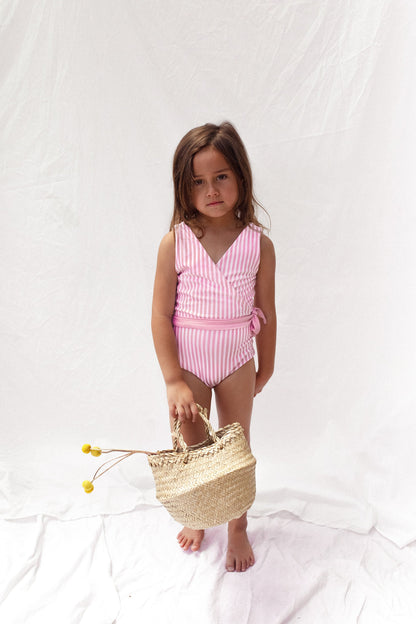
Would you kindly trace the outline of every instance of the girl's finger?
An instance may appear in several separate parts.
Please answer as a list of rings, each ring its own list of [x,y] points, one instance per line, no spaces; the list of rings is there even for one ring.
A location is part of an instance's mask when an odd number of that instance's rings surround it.
[[[192,420],[193,415],[191,410],[189,406],[190,405],[187,405],[184,410],[185,411],[185,415],[186,419]]]
[[[199,414],[199,411],[197,406],[195,402],[194,401],[191,405],[192,421],[193,422],[195,422]]]

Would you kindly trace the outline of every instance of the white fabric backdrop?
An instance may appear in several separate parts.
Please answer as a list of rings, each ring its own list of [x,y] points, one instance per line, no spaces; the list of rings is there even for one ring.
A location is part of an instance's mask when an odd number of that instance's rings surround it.
[[[156,450],[170,445],[164,386],[153,350],[150,329],[150,306],[157,245],[168,228],[172,207],[171,162],[176,143],[190,127],[230,119],[240,131],[251,158],[257,195],[270,213],[277,260],[278,345],[275,376],[256,401],[252,427],[253,449],[258,460],[258,494],[252,516],[287,510],[310,522],[365,533],[373,526],[401,547],[416,538],[415,437],[415,213],[414,209],[416,5],[408,0],[343,0],[193,2],[121,1],[5,0],[0,7],[2,29],[0,127],[3,151],[1,173],[1,460],[0,507],[2,517],[11,519],[44,514],[66,519],[126,511],[142,503],[155,504],[150,470],[138,456],[97,482],[94,494],[86,497],[80,485],[97,468],[97,461],[80,453],[82,442]]]

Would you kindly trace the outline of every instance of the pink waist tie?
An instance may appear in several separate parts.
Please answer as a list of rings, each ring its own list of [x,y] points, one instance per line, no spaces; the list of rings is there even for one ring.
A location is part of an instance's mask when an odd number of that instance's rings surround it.
[[[211,319],[175,316],[172,317],[172,321],[173,325],[179,327],[219,330],[226,330],[244,327],[249,325],[252,337],[260,332],[261,327],[259,317],[263,320],[264,323],[267,323],[265,316],[261,309],[254,307],[251,315],[244,316],[230,319]]]

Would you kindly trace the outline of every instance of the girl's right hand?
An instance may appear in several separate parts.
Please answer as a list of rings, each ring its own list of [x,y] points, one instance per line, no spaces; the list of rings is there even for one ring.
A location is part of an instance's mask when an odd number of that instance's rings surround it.
[[[195,422],[199,413],[191,389],[183,380],[167,384],[167,395],[170,415],[173,419],[178,418],[182,423],[187,419]]]

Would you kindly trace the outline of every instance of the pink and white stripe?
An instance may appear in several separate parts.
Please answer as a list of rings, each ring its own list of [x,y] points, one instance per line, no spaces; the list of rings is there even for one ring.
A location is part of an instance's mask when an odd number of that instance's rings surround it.
[[[261,229],[251,224],[243,229],[235,241],[227,250],[217,263],[213,261],[199,240],[188,226],[183,222],[175,226],[175,266],[178,277],[175,311],[173,322],[181,367],[191,372],[201,379],[208,387],[215,387],[221,381],[248,361],[255,355],[252,337],[259,329],[258,316],[264,317],[261,311],[254,307],[255,282],[260,260],[260,239]],[[245,323],[241,318],[246,316]]]

